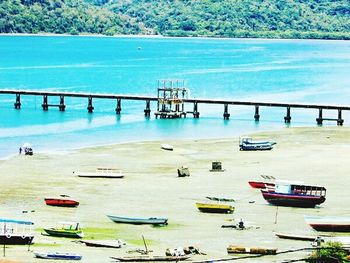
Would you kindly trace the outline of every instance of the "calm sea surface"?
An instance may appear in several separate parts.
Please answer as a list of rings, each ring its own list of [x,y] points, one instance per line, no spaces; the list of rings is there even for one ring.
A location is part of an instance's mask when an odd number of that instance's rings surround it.
[[[69,37],[0,36],[0,89],[48,90],[54,91],[133,94],[156,96],[158,79],[184,79],[191,92],[190,97],[277,102],[300,102],[348,105],[350,100],[350,42],[344,41],[278,40],[228,40],[206,39]],[[229,107],[231,117],[229,121],[222,120],[223,106],[209,107],[199,104],[200,115],[200,119],[156,120],[153,114],[157,104],[152,104],[151,118],[147,119],[143,117],[144,102],[122,101],[122,113],[120,117],[115,114],[116,101],[104,100],[94,100],[94,114],[87,113],[87,99],[66,98],[66,112],[59,112],[57,108],[51,108],[46,113],[41,109],[42,97],[21,96],[22,110],[14,110],[15,95],[0,95],[0,158],[5,158],[13,154],[17,154],[19,146],[26,142],[32,143],[34,151],[59,151],[93,145],[159,139],[169,141],[180,138],[205,138],[230,137],[255,131],[277,129],[285,127],[283,120],[285,109],[260,108],[261,120],[258,124],[253,121],[254,107]],[[292,126],[315,126],[316,110],[292,110]],[[350,114],[344,113],[345,125],[350,124]],[[325,116],[336,117],[336,112],[324,112]],[[49,103],[57,103],[58,98],[49,98]],[[192,105],[186,105],[186,110],[192,110]]]

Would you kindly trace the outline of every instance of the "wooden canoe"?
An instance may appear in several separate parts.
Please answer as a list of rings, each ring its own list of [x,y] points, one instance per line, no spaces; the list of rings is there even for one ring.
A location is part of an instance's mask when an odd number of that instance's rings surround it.
[[[63,198],[44,198],[46,205],[52,206],[69,207],[77,207],[79,204],[79,202],[75,200],[71,199]]]
[[[97,241],[99,240],[81,240],[79,241],[87,246],[94,247],[115,248],[121,248],[123,244],[124,243],[119,240],[107,241],[103,240]]]
[[[107,215],[107,217],[111,219],[113,222],[117,223],[136,224],[140,225],[141,224],[161,225],[166,225],[168,220],[167,218],[159,217],[140,218],[138,217],[129,217],[119,216]]]
[[[304,241],[312,241],[316,240],[317,237],[315,236],[299,235],[294,234],[280,233],[275,233],[276,236],[283,239],[288,239]]]

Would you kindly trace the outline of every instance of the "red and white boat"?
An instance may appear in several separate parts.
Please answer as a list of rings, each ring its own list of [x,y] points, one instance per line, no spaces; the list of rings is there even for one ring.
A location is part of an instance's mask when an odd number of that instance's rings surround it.
[[[350,232],[350,217],[338,216],[304,216],[305,221],[314,229],[318,231],[333,232]]]
[[[73,199],[68,198],[68,196],[62,195],[61,197],[57,198],[45,198],[45,201],[46,205],[54,206],[67,207],[77,207],[79,204],[79,202]]]

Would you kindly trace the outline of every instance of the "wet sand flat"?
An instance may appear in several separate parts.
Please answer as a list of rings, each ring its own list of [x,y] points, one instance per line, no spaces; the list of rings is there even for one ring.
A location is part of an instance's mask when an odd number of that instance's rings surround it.
[[[305,223],[303,215],[350,215],[349,201],[350,173],[350,129],[345,127],[317,127],[313,128],[286,128],[282,130],[255,134],[251,137],[258,139],[270,139],[277,142],[272,151],[239,151],[238,138],[213,139],[209,140],[184,140],[131,143],[89,148],[63,153],[37,154],[30,156],[19,155],[0,162],[0,171],[2,184],[1,199],[1,217],[22,220],[32,220],[35,224],[35,244],[31,246],[29,251],[27,246],[6,246],[6,258],[23,262],[46,262],[35,258],[32,251],[41,251],[76,252],[84,257],[80,262],[111,262],[110,256],[130,256],[127,251],[143,248],[142,234],[145,238],[149,249],[154,250],[153,255],[164,255],[165,249],[192,245],[197,247],[208,255],[194,256],[193,260],[231,257],[225,252],[228,245],[275,248],[279,251],[311,246],[308,242],[285,240],[276,238],[273,232],[284,232],[307,235],[318,234]],[[320,206],[312,209],[281,207],[277,208],[266,203],[258,190],[251,188],[248,184],[248,180],[261,180],[261,174],[274,176],[279,179],[303,181],[307,184],[323,186],[327,188],[327,201]],[[90,248],[71,239],[50,237],[41,235],[42,228],[55,226],[58,221],[76,221],[81,223],[87,239],[103,240],[122,239],[128,244],[120,249]],[[236,199],[234,214],[212,214],[200,213],[194,203],[206,201],[206,195]],[[168,217],[169,225],[162,227],[139,225],[116,224],[107,218],[107,214],[134,217]],[[78,178],[72,171],[94,171],[97,167],[116,168],[122,169],[126,178],[118,179]],[[69,195],[81,203],[78,208],[64,208],[45,206],[44,197],[57,196],[61,194]],[[284,259],[303,258],[307,253],[300,252],[238,261],[241,262],[279,262]],[[233,219],[237,222],[241,219],[248,225],[256,226],[252,229],[241,231],[221,227],[221,225],[233,223]],[[177,178],[177,169],[182,166],[188,166],[191,177]],[[225,172],[210,172],[212,161],[221,161]],[[161,149],[162,142],[175,146],[173,152]]]

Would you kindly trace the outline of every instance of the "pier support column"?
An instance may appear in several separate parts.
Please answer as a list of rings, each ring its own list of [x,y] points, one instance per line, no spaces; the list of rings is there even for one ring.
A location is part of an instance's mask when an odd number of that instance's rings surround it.
[[[180,111],[180,106],[181,105],[177,104],[175,106],[175,111],[178,112]]]
[[[224,120],[229,120],[230,114],[229,112],[228,114],[228,104],[224,104],[224,115],[223,113]]]
[[[317,125],[322,125],[323,121],[322,110],[323,109],[319,108],[319,114],[318,118],[316,118]]]
[[[199,118],[200,113],[198,111],[198,103],[196,102],[194,102],[193,117],[195,118]]]
[[[290,123],[291,121],[291,116],[290,107],[287,107],[287,112],[285,117],[284,118],[284,122],[286,123]]]
[[[150,104],[150,100],[146,100],[146,108],[144,109],[144,113],[146,117],[150,117],[150,111],[151,113]]]
[[[49,96],[45,95],[43,97],[43,102],[42,107],[44,111],[47,111],[48,109],[48,97]]]
[[[342,118],[342,110],[340,109],[338,109],[338,113],[337,124],[338,126],[342,126],[344,121]]]
[[[66,105],[64,103],[64,96],[61,95],[60,97],[59,110],[60,111],[65,111]]]
[[[255,107],[255,112],[254,117],[255,121],[259,121],[260,117],[259,112],[259,107],[257,104]]]
[[[16,94],[16,102],[14,104],[15,109],[20,109],[21,108],[20,95],[21,94]]]
[[[122,109],[121,108],[121,100],[119,97],[117,100],[117,105],[115,110],[117,115],[119,115]]]
[[[87,109],[89,113],[92,113],[94,109],[93,105],[92,104],[92,98],[90,95],[88,98],[88,105]]]

